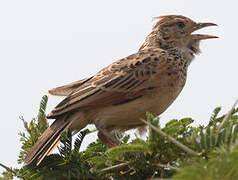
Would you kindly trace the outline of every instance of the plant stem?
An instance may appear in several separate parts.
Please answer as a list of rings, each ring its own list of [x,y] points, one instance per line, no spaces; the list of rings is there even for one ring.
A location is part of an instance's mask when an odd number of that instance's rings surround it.
[[[10,168],[6,166],[1,163],[0,162],[0,166],[1,166],[8,171],[14,174],[15,172]]]
[[[125,162],[127,163],[123,163],[109,167],[102,169],[97,172],[102,173],[103,173],[108,171],[121,168],[130,164],[130,162]]]
[[[235,108],[238,102],[238,99],[237,99],[230,110],[226,115],[221,123],[218,128],[218,132],[220,132],[221,128],[223,127],[225,123],[228,119],[232,113],[232,112]]]
[[[168,168],[172,170],[178,171],[179,168],[174,167],[169,165],[160,164],[156,163],[157,164],[151,164],[154,166],[164,168]]]
[[[140,119],[141,121],[150,126],[150,127],[161,135],[163,136],[176,145],[185,151],[189,154],[194,156],[198,156],[199,154],[188,147],[184,145],[172,137],[168,135],[161,130],[157,128],[148,122],[141,118]]]

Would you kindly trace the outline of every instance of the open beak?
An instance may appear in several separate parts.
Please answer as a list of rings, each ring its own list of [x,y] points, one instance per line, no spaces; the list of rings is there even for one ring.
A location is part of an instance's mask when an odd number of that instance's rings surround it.
[[[191,33],[197,30],[201,29],[205,27],[212,26],[217,26],[217,24],[211,23],[199,23],[195,24],[192,28],[192,29],[190,33]],[[196,34],[192,34],[193,39],[196,40],[201,40],[215,38],[219,38],[216,36],[210,35]]]

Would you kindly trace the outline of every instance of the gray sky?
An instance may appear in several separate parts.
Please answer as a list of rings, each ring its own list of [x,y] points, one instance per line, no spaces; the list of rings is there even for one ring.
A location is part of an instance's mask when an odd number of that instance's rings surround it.
[[[1,118],[0,135],[1,144],[0,153],[0,162],[8,166],[18,166],[16,161],[20,148],[18,132],[23,130],[23,124],[18,117],[22,115],[29,121],[37,115],[41,97],[51,88],[87,77],[95,73],[105,66],[120,58],[127,56],[137,51],[155,22],[151,21],[154,16],[173,14],[181,14],[200,22],[212,22],[217,23],[219,27],[209,27],[198,32],[220,36],[220,38],[201,42],[201,53],[190,66],[186,85],[181,94],[168,110],[161,115],[163,123],[173,118],[191,117],[196,120],[195,125],[207,123],[213,109],[218,106],[224,106],[224,112],[230,108],[238,96],[237,73],[238,62],[236,41],[238,29],[237,20],[238,15],[237,10],[238,5],[235,0],[226,1],[204,0],[195,1],[185,0],[174,1],[170,0],[163,1],[155,0],[122,0],[118,1],[104,0],[98,1],[94,0],[82,1],[73,0],[69,1],[55,0],[1,0],[0,5],[0,80],[1,84],[0,103]],[[48,112],[59,102],[60,98],[49,97]],[[95,139],[94,135],[87,137],[87,141]]]

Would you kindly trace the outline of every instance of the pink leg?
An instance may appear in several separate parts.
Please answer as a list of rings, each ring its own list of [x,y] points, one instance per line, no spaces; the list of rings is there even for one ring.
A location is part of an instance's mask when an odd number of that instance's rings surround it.
[[[100,132],[98,132],[98,137],[102,143],[110,147],[115,147],[116,145],[112,143],[112,142],[107,139],[107,137],[106,137]]]
[[[112,136],[112,134],[106,130],[107,129],[101,127],[97,125],[96,124],[96,128],[97,128],[99,132],[98,133],[98,137],[102,142],[103,143],[109,146],[110,147],[114,147],[120,144],[120,141]]]

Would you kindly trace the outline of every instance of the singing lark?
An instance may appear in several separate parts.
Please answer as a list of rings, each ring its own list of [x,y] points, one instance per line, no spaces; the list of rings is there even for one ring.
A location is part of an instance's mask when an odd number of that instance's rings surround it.
[[[217,37],[212,35],[192,34],[195,31],[208,26],[217,26],[213,23],[197,23],[186,17],[179,15],[160,16],[157,22],[143,44],[137,52],[125,58],[116,61],[103,69],[93,76],[73,83],[50,90],[49,93],[58,96],[67,96],[64,100],[57,105],[47,117],[55,120],[51,126],[47,129],[32,148],[26,157],[24,163],[28,164],[35,160],[39,164],[46,155],[50,154],[60,141],[60,134],[64,131],[70,128],[74,134],[89,124],[94,124],[98,131],[98,137],[103,143],[112,147],[121,143],[109,133],[115,129],[122,130],[126,130],[140,127],[145,125],[139,119],[145,117],[145,113],[148,112],[158,115],[165,111],[176,98],[184,87],[187,74],[187,69],[196,54],[200,53],[199,46],[200,40],[208,39]]]

